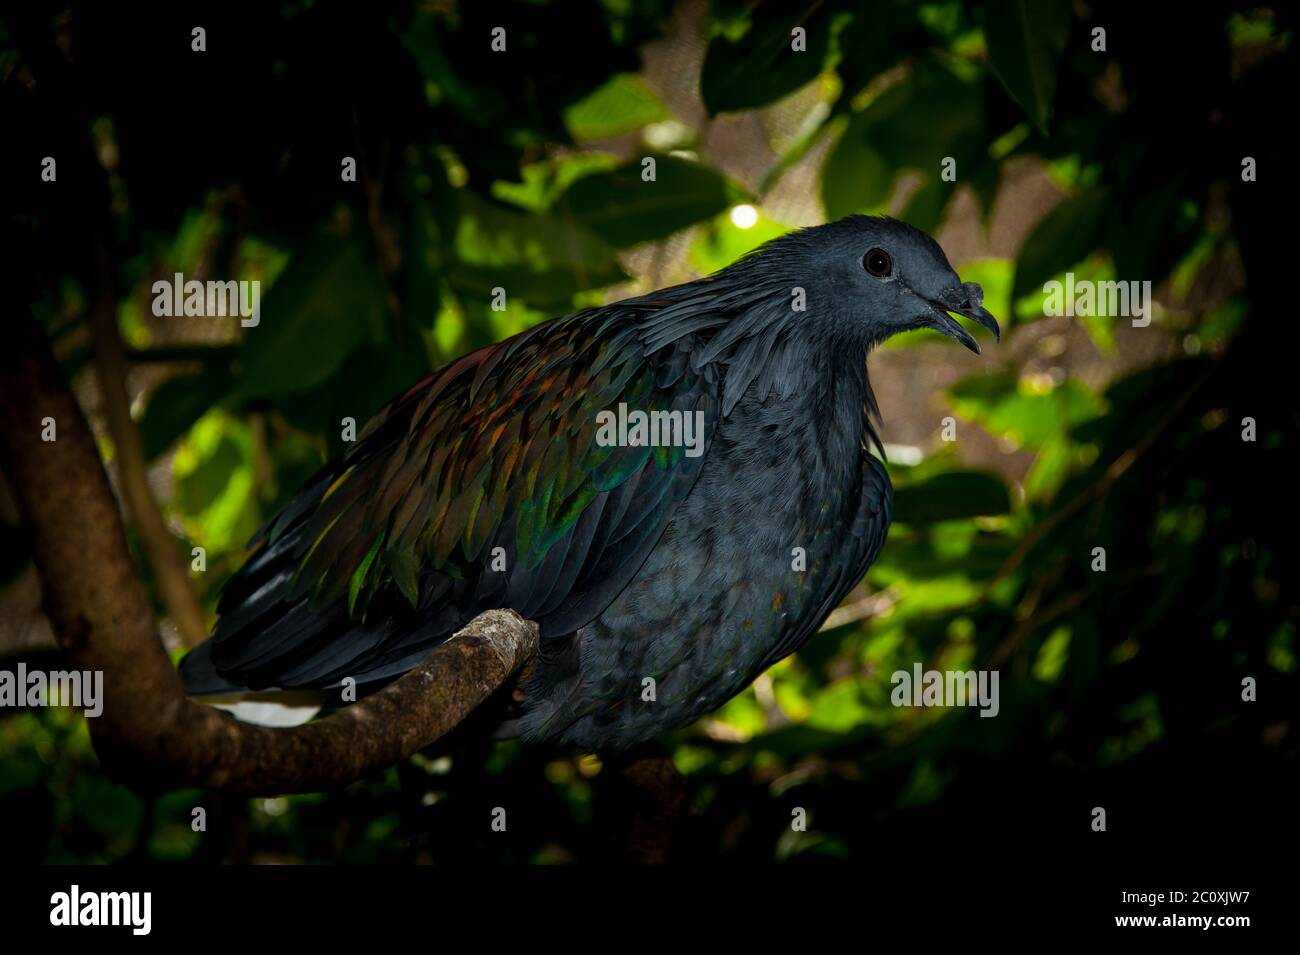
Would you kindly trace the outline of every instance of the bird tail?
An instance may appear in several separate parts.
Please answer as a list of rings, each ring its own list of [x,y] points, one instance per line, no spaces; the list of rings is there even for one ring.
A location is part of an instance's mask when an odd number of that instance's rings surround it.
[[[299,725],[308,721],[319,712],[324,702],[324,694],[316,691],[283,691],[275,690],[251,691],[228,680],[218,674],[211,660],[212,641],[208,641],[191,651],[181,662],[180,672],[188,693],[204,703],[229,712],[241,721],[265,726],[284,727]]]
[[[266,692],[262,692],[203,698],[202,702],[231,713],[238,721],[271,727],[290,727],[304,724],[314,717],[322,708],[321,694],[302,691]]]
[[[212,660],[213,641],[209,640],[191,650],[181,661],[179,671],[188,693],[192,695],[225,694],[242,692],[248,688],[236,684],[221,676],[216,670]]]

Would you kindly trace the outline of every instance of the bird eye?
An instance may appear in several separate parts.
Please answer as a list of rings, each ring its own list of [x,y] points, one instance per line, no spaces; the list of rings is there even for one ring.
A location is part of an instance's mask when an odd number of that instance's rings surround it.
[[[892,258],[886,251],[878,247],[873,247],[863,256],[863,267],[870,275],[880,278],[888,277],[892,271]]]

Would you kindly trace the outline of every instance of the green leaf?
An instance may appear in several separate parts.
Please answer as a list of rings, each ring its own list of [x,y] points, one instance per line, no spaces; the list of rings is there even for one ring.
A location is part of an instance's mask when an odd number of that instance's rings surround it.
[[[1111,250],[1117,278],[1126,281],[1160,281],[1192,247],[1199,233],[1193,227],[1196,217],[1189,219],[1183,214],[1178,200],[1184,189],[1183,175],[1177,175],[1129,198],[1120,214],[1112,218],[1106,243]]]
[[[967,164],[966,182],[975,193],[980,204],[981,220],[987,229],[991,220],[993,208],[1000,182],[1001,174],[1001,165],[989,157],[986,150],[985,155],[974,157],[974,162],[968,157]],[[959,169],[963,168],[959,159]]]
[[[668,117],[668,109],[655,93],[635,74],[617,74],[596,90],[564,111],[565,126],[578,143],[621,136]]]
[[[307,391],[326,381],[354,349],[369,338],[385,339],[388,319],[384,285],[376,262],[358,241],[323,234],[296,253],[261,303],[259,325],[249,328],[239,359],[240,376],[234,393],[239,399],[276,398]]]
[[[416,331],[432,328],[443,308],[443,284],[458,212],[454,193],[441,178],[429,177],[428,190],[422,190],[416,183],[407,183],[402,198],[409,210],[410,231],[404,247],[406,285],[402,303],[402,314],[407,325]]]
[[[942,159],[951,156],[960,160],[987,147],[983,86],[971,78],[960,76],[944,65],[930,59],[917,64],[910,78],[891,86],[863,110],[866,140],[894,167],[915,169],[926,175],[938,175]]]
[[[520,172],[520,182],[498,180],[491,184],[490,192],[493,197],[532,212],[542,213],[549,212],[557,201],[574,181],[588,175],[616,168],[620,163],[618,158],[607,153],[593,151],[567,156],[551,157],[525,166]]]
[[[1047,441],[1042,447],[1025,477],[1023,484],[1026,497],[1031,500],[1046,499],[1052,496],[1068,476],[1075,456],[1074,445],[1066,435]]]
[[[900,218],[924,232],[934,232],[942,220],[943,211],[953,191],[954,183],[945,182],[937,175],[929,177],[912,193]]]
[[[864,700],[859,686],[855,680],[842,680],[831,684],[816,694],[812,701],[811,711],[804,725],[812,729],[835,733],[846,733],[861,725],[874,722],[871,709]]]
[[[1065,47],[1072,15],[1069,0],[991,0],[986,11],[984,30],[990,63],[995,73],[1012,98],[1024,109],[1040,132],[1046,133],[1051,104],[1057,86],[1057,62]]]
[[[235,379],[227,367],[213,366],[196,373],[179,375],[163,382],[151,394],[144,414],[138,425],[146,457],[151,460],[164,452],[210,409],[222,403],[233,385]]]
[[[173,461],[176,490],[173,504],[181,514],[187,535],[214,553],[237,548],[255,532],[262,520],[256,493],[254,443],[251,430],[244,422],[223,412],[216,412],[202,417],[179,447]]]
[[[1033,676],[1040,681],[1051,683],[1058,680],[1062,669],[1068,659],[1071,633],[1069,627],[1057,626],[1039,647],[1032,669]]]
[[[438,27],[434,17],[422,14],[413,17],[410,25],[400,38],[413,59],[426,84],[426,96],[432,103],[449,102],[470,118],[475,115],[476,93],[470,86],[459,79],[443,50]]]
[[[707,228],[702,230],[692,243],[688,252],[691,265],[702,274],[711,274],[731,264],[745,254],[773,239],[790,231],[789,227],[762,216],[750,228],[742,229],[732,223],[729,216],[724,214],[717,217]]]
[[[983,305],[1001,322],[1008,320],[1012,309],[1011,291],[1014,274],[1014,263],[1006,259],[991,258],[970,260],[962,263],[959,270],[962,280],[979,284],[983,291]]]
[[[1090,189],[1061,202],[1038,223],[1023,244],[1017,264],[1012,294],[1013,301],[1040,290],[1044,283],[1086,258],[1102,242],[1108,208],[1108,196],[1101,189]]]
[[[858,212],[873,210],[886,202],[892,190],[895,171],[878,151],[866,143],[866,132],[870,124],[865,114],[857,114],[849,122],[827,160],[822,172],[821,195],[827,218],[833,220]]]
[[[862,3],[854,13],[852,23],[839,34],[838,45],[844,55],[836,68],[842,82],[841,103],[851,100],[878,75],[915,50],[925,48],[928,40],[917,19],[916,9],[905,0],[879,0],[869,5]]]
[[[857,212],[876,211],[889,197],[897,171],[906,168],[922,172],[929,185],[910,212],[923,228],[935,225],[955,186],[939,179],[942,161],[949,156],[957,159],[959,171],[976,168],[986,141],[984,102],[980,87],[936,63],[926,61],[917,66],[910,78],[892,86],[851,119],[823,169],[822,198],[829,219]]]
[[[456,259],[447,276],[458,292],[482,299],[490,298],[493,288],[502,287],[510,297],[517,296],[535,305],[568,303],[576,292],[603,287],[626,279],[610,245],[579,222],[570,221],[561,215],[531,214],[490,202],[465,189],[458,192],[461,213],[452,247]]]
[[[972,536],[964,553],[959,558],[940,553],[930,535],[940,536],[950,533],[953,523],[938,522],[924,526],[927,532],[908,536],[891,533],[891,540],[872,569],[871,580],[874,585],[906,584],[908,591],[906,604],[898,608],[897,614],[926,613],[933,606],[953,606],[958,604],[973,582],[990,579],[1012,551],[1012,543],[1004,537],[981,533]],[[922,584],[927,586],[923,592],[915,592]]]
[[[134,832],[140,825],[144,812],[141,798],[123,787],[112,783],[104,777],[93,773],[84,773],[77,776],[73,785],[70,801],[81,808],[80,823],[107,837],[120,837],[124,833]]]
[[[711,115],[763,106],[795,91],[816,78],[824,70],[830,40],[831,16],[829,5],[817,6],[810,15],[801,5],[764,4],[754,11],[750,29],[737,40],[719,34],[710,42],[701,70],[700,83],[703,100]],[[806,50],[793,50],[793,29],[801,26],[806,32]]]
[[[1010,500],[1006,487],[998,477],[988,473],[972,471],[949,471],[896,489],[894,501],[894,519],[901,523],[914,524],[927,524],[942,521],[1009,513]]]
[[[1068,434],[1072,428],[1100,413],[1103,404],[1096,395],[1077,379],[1070,378],[1060,385],[1045,391],[1037,390],[1029,381],[1016,379],[1010,374],[976,376],[960,383],[950,390],[949,395],[954,411],[961,416],[979,423],[992,434],[1036,450]]]
[[[367,422],[390,400],[411,386],[429,371],[423,348],[415,341],[405,341],[400,347],[364,345],[356,350],[321,388],[311,393],[291,397],[278,403],[277,410],[292,424],[313,434],[324,435],[332,454],[344,450],[341,421],[345,417],[353,417],[359,434]]]
[[[655,180],[643,180],[643,160],[637,160],[610,171],[586,176],[576,181],[560,201],[559,208],[568,211],[576,221],[619,248],[665,238],[682,229],[714,216],[746,198],[745,192],[718,172],[700,164],[669,156],[655,156]]]

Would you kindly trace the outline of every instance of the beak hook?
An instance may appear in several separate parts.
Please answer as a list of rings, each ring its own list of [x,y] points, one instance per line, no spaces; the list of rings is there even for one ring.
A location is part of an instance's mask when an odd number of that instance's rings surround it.
[[[978,283],[968,282],[942,295],[939,300],[931,302],[939,320],[938,328],[976,353],[980,351],[974,339],[954,320],[945,313],[952,312],[975,321],[992,332],[1000,344],[1000,328],[994,316],[983,307],[983,289]]]

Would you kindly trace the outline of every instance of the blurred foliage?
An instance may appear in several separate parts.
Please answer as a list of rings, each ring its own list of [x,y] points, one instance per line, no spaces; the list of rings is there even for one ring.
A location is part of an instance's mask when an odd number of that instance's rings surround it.
[[[123,335],[147,384],[136,409],[147,451],[171,477],[165,508],[181,544],[206,547],[209,569],[194,580],[210,608],[244,541],[328,455],[341,451],[343,417],[361,424],[389,398],[449,359],[575,307],[650,288],[671,241],[686,229],[685,269],[706,274],[787,229],[763,204],[790,170],[821,150],[816,192],[826,216],[889,211],[933,232],[966,190],[990,222],[1011,168],[1042,168],[1063,196],[1007,258],[956,263],[1010,330],[992,365],[946,392],[962,434],[987,434],[1024,468],[971,467],[958,440],[893,463],[898,519],[868,585],[888,598],[873,616],[823,633],[715,715],[669,741],[690,786],[690,853],[758,860],[870,857],[884,838],[983,832],[1082,834],[1092,805],[1122,806],[1123,826],[1159,832],[1212,806],[1282,806],[1295,773],[1296,557],[1278,508],[1296,441],[1296,405],[1261,391],[1271,345],[1261,329],[1282,307],[1265,275],[1286,268],[1267,228],[1284,167],[1275,91],[1290,88],[1294,19],[1284,8],[1213,2],[1190,16],[1139,3],[1046,1],[712,4],[698,88],[707,119],[678,118],[638,69],[640,48],[674,28],[670,4],[643,0],[349,6],[307,1],[128,19],[107,5],[34,3],[0,17],[4,111],[13,132],[0,156],[6,182],[29,182],[43,155],[60,157],[58,188],[5,191],[13,277],[75,377],[86,365],[85,308],[95,295],[90,238],[109,236]],[[0,716],[0,814],[7,857],[60,861],[226,859],[579,861],[603,854],[599,760],[466,738],[337,794],[246,801],[191,792],[142,799],[100,777],[81,719],[52,709]],[[1166,344],[1101,382],[1029,370],[1043,283],[1070,270],[1081,278],[1151,280],[1161,305],[1147,334]],[[811,106],[755,189],[709,158],[704,127],[731,113],[775,110],[794,97]],[[150,285],[176,272],[263,281],[262,323],[153,318]],[[1001,714],[891,707],[889,674],[919,661],[936,668],[994,667],[1001,670]],[[1079,320],[1102,355],[1124,358],[1118,318]],[[5,525],[3,566],[8,580],[27,564],[21,533]],[[494,805],[511,806],[508,839],[487,828]],[[207,25],[207,53],[190,52],[191,20]],[[508,27],[508,53],[488,52],[491,27]],[[641,188],[644,156],[656,157],[657,189]],[[1259,703],[1240,702],[1242,677],[1259,680]],[[1260,182],[1241,181],[1242,155],[1259,160]],[[208,833],[190,831],[190,809],[208,808]],[[790,831],[791,808],[809,810],[808,832]],[[357,158],[358,182],[339,181],[344,156]],[[793,27],[807,29],[806,51],[790,50]],[[753,225],[730,213],[739,202],[757,209]],[[1094,547],[1108,552],[1106,573],[1091,570]],[[1107,30],[1107,53],[1092,50],[1095,26]],[[956,159],[956,182],[940,177],[943,159]],[[1246,416],[1258,422],[1255,441],[1241,440]]]

